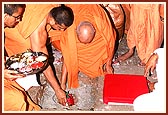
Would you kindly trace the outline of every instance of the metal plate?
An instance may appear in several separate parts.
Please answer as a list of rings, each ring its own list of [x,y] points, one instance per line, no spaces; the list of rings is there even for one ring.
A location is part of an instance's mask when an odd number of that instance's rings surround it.
[[[34,74],[39,72],[43,70],[46,66],[48,62],[48,56],[42,52],[34,52],[29,50],[27,51],[26,52],[14,55],[8,58],[5,64],[5,66],[7,69],[14,70],[18,71],[18,73],[25,74]]]

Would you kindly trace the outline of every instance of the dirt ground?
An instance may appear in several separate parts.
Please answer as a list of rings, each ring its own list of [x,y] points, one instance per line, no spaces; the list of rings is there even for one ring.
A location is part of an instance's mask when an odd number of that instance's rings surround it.
[[[82,111],[97,112],[113,112],[117,111],[124,112],[133,112],[133,105],[129,105],[125,104],[121,105],[115,104],[111,105],[105,104],[103,102],[103,95],[104,77],[101,76],[97,78],[92,79],[87,77],[87,76],[82,73],[79,73],[79,81],[80,87],[76,89],[66,89],[70,91],[70,93],[74,94],[75,100],[75,105],[68,107],[62,106],[58,104],[53,90],[50,86],[45,79],[45,77],[41,73],[40,80],[42,85],[37,87],[32,87],[28,92],[33,100],[37,103],[42,107],[42,111],[53,111],[55,112],[60,111],[64,112],[69,111],[78,112]],[[143,75],[143,67],[137,66],[140,61],[137,55],[136,50],[134,54],[131,58],[130,58],[125,61],[120,63],[120,64],[113,65],[115,74],[116,73],[129,74]],[[54,55],[55,59],[54,61],[54,65],[58,79],[60,78],[61,72],[61,66],[62,64],[60,60],[59,60],[61,56],[60,52],[58,52],[54,50]],[[120,40],[119,46],[116,53],[115,54],[115,58],[119,55],[123,54],[128,51],[128,48],[126,42],[126,37],[125,35],[121,41]]]

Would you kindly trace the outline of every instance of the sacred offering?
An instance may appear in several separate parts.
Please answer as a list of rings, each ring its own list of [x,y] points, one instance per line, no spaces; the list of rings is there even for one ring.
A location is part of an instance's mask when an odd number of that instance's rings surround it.
[[[5,67],[10,70],[16,70],[18,73],[23,74],[27,74],[25,75],[31,74],[35,74],[41,71],[47,66],[48,60],[48,56],[42,52],[33,52],[32,50],[28,49],[27,51],[19,54],[14,55],[8,58],[5,64]]]
[[[70,91],[66,92],[67,103],[69,107],[70,106],[74,105],[74,99],[72,94],[70,93],[68,92]]]

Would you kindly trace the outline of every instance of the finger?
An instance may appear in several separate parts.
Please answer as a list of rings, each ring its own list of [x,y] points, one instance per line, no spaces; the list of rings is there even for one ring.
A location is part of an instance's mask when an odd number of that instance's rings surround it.
[[[11,75],[18,76],[18,74],[16,73],[10,73]]]
[[[9,73],[14,76],[16,77],[14,78],[21,78],[26,76],[23,74],[13,73]]]
[[[62,104],[62,103],[61,99],[58,99],[58,103],[61,104]]]
[[[18,71],[12,71],[13,73],[17,73],[18,75]]]
[[[14,81],[18,78],[13,78],[10,80]]]
[[[63,99],[59,99],[59,103],[64,106],[66,105],[66,103],[65,99],[61,98]]]
[[[19,73],[17,71],[13,70],[8,70],[8,73]]]
[[[144,75],[144,77],[147,77],[148,73],[149,72],[145,72]]]
[[[64,99],[62,102],[63,107],[64,106],[66,105],[66,101]]]
[[[107,71],[106,70],[102,71],[105,73],[103,74],[107,74]]]
[[[151,70],[151,74],[155,73],[154,72],[155,67],[152,67]]]
[[[147,71],[149,70],[145,68],[144,71],[144,76],[146,77],[149,71]]]
[[[150,68],[148,65],[146,68],[145,66],[144,75],[145,76],[147,76],[149,72]]]
[[[149,71],[145,70],[144,73],[145,78],[147,76]]]
[[[108,70],[108,73],[111,74],[113,73],[112,70]]]
[[[26,75],[24,74],[18,74],[18,76],[22,77],[26,77]]]

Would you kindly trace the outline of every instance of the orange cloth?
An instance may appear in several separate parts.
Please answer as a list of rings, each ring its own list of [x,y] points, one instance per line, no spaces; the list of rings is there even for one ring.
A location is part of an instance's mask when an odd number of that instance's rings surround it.
[[[21,53],[25,51],[29,48],[31,48],[30,44],[30,40],[29,37],[34,30],[35,30],[48,14],[51,9],[57,5],[49,4],[27,4],[26,7],[22,20],[15,28],[6,28],[5,31],[5,47],[9,56],[19,53]],[[30,109],[26,107],[31,107],[31,106],[33,102],[30,101],[23,90],[17,86],[18,84],[14,82],[6,84],[6,81],[4,90],[5,94],[5,106],[4,104],[5,110],[31,110],[31,108]],[[17,99],[17,100],[15,99],[16,97]]]
[[[5,28],[5,47],[9,56],[10,56],[14,54],[21,53],[25,51],[29,48],[31,47],[30,44],[30,39],[28,39],[31,34],[40,24],[48,14],[53,7],[59,5],[49,4],[27,4],[26,7],[22,20],[15,28]]]
[[[130,23],[130,7],[131,9],[130,4],[121,4],[122,7],[125,15],[125,32],[124,32],[126,35],[129,29]]]
[[[151,54],[153,51],[161,46],[163,39],[163,24],[160,20],[159,8],[159,4],[133,4],[131,5],[130,20],[130,27],[127,36],[127,42],[128,46],[130,49],[136,46],[137,52],[139,57],[143,63],[146,63],[151,55]]]
[[[54,40],[54,44],[52,44],[57,50],[61,51],[60,40],[63,35],[64,32],[63,31],[55,30],[52,30],[48,31],[48,32],[50,40],[50,42],[51,44]],[[54,38],[54,39],[53,40],[53,38]]]
[[[67,6],[71,7],[74,13],[74,23],[68,28],[66,30],[60,40],[60,43],[61,49],[67,69],[68,73],[68,87],[71,88],[76,88],[79,86],[78,81],[78,71],[80,71],[92,78],[94,78],[98,76],[104,75],[103,72],[102,67],[106,62],[108,57],[114,54],[114,48],[116,36],[116,32],[115,31],[113,27],[112,29],[111,23],[107,15],[104,10],[100,5],[90,4],[71,4]],[[78,41],[75,30],[77,26],[81,21],[87,21],[91,22],[94,26],[96,30],[96,34],[95,37],[91,43],[87,44],[83,44]],[[55,45],[59,45],[57,43],[58,38],[53,38],[52,36],[52,44]]]
[[[10,81],[5,79],[4,82],[4,106],[5,104],[4,109],[4,111],[37,111],[41,109],[40,106],[37,105],[31,101],[31,100],[22,87],[21,87],[14,81]],[[28,103],[30,104],[27,104]]]

